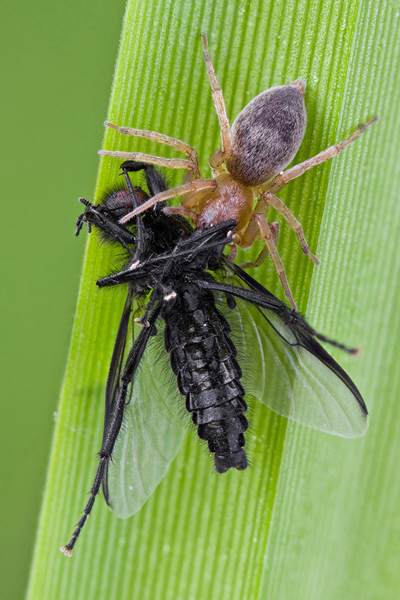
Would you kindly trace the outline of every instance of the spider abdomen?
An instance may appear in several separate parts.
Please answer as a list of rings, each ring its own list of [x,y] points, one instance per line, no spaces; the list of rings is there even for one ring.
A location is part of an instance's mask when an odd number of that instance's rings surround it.
[[[227,169],[232,175],[244,184],[254,186],[264,183],[284,169],[294,157],[304,136],[306,124],[306,112],[303,95],[305,84],[302,80],[298,80],[292,84],[274,87],[262,92],[243,108],[232,125],[233,154],[226,161]]]
[[[173,310],[166,311],[163,316],[165,321],[165,346],[170,355],[171,366],[176,376],[180,393],[186,396],[186,407],[198,429],[199,438],[207,441],[210,452],[214,453],[214,459],[216,470],[221,473],[226,472],[229,468],[246,469],[247,459],[243,448],[245,444],[244,432],[248,429],[248,422],[243,413],[247,410],[243,388],[240,382],[242,373],[236,358],[236,349],[229,336],[230,328],[225,318],[215,305],[213,295],[205,291],[185,285],[178,295],[179,299]]]

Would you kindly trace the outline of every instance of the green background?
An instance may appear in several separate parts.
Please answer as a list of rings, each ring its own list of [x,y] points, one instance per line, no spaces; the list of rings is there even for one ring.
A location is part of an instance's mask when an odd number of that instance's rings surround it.
[[[399,88],[400,22],[398,0],[285,0],[192,0],[144,0],[130,3],[126,45],[120,63],[110,116],[120,123],[135,123],[180,137],[199,148],[203,168],[219,137],[200,49],[199,28],[209,31],[212,56],[227,99],[230,118],[262,88],[301,76],[307,80],[308,127],[298,162],[350,133],[364,119],[378,113],[381,121],[340,157],[293,183],[281,195],[303,222],[312,249],[324,260],[317,270],[303,257],[292,232],[282,226],[279,244],[295,297],[316,328],[349,343],[358,342],[364,349],[358,360],[339,358],[363,390],[371,413],[371,428],[364,440],[340,440],[290,423],[258,407],[252,417],[251,454],[255,465],[244,474],[230,473],[223,478],[212,477],[203,451],[190,435],[169,473],[142,512],[130,520],[118,521],[100,500],[72,561],[65,560],[56,549],[77,519],[93,472],[103,416],[103,390],[94,388],[85,396],[81,390],[105,379],[118,312],[111,294],[96,294],[92,282],[110,256],[91,239],[70,358],[39,534],[29,597],[36,600],[60,598],[215,598],[372,599],[396,597],[399,587],[400,479],[397,475],[400,459],[398,407],[399,271]],[[44,476],[42,469],[36,493],[27,486],[34,471],[31,461],[43,442],[42,459],[46,462],[76,294],[79,267],[84,241],[72,238],[73,223],[78,212],[77,195],[92,196],[100,146],[123,9],[122,4],[52,5],[17,6],[4,27],[8,76],[1,95],[17,111],[9,119],[10,105],[3,108],[4,151],[2,180],[11,186],[3,195],[3,224],[11,237],[4,252],[3,298],[12,304],[1,311],[8,329],[2,340],[12,366],[3,361],[7,376],[3,405],[16,411],[3,417],[4,502],[2,591],[8,598],[23,593]],[[282,293],[268,263],[258,273],[275,292]],[[100,185],[116,174],[116,163],[103,160]],[[122,144],[117,135],[107,135],[107,148]],[[27,190],[36,190],[38,199],[28,198]],[[123,140],[125,146],[135,147],[134,140]],[[112,37],[109,19],[116,20]]]
[[[22,598],[25,593],[44,486],[51,439],[74,315],[85,237],[74,239],[74,222],[80,210],[76,199],[81,195],[92,199],[98,162],[97,150],[101,147],[103,132],[102,122],[106,117],[125,4],[124,0],[73,0],[68,2],[39,0],[31,3],[18,1],[2,3],[0,119],[1,123],[1,311],[1,454],[1,551],[0,567],[1,597],[10,600]]]

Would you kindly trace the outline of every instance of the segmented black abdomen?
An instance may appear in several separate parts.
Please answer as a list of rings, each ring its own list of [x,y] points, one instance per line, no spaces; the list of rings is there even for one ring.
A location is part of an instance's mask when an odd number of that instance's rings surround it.
[[[236,349],[229,335],[231,330],[225,318],[215,305],[213,294],[186,283],[180,290],[171,310],[164,304],[163,316],[165,323],[165,346],[170,355],[172,369],[177,377],[179,390],[186,398],[186,408],[192,415],[193,422],[198,426],[198,436],[208,442],[209,450],[215,454],[214,458],[216,470],[221,473],[226,472],[229,468],[246,469],[247,459],[243,447],[245,443],[244,433],[248,427],[248,421],[243,414],[248,408],[243,398],[244,391],[240,381],[242,373],[236,358]]]

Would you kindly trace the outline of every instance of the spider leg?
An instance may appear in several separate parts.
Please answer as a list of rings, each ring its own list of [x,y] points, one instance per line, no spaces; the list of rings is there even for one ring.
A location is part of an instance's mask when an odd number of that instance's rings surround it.
[[[132,160],[169,168],[180,169],[193,169],[194,163],[184,159],[177,159],[160,157],[136,152],[110,151],[106,150],[101,150],[97,153],[101,156],[109,156],[128,160]]]
[[[263,192],[268,191],[274,192],[278,191],[283,187],[291,180],[300,176],[306,171],[334,157],[360,136],[367,128],[379,119],[375,117],[359,127],[353,134],[343,141],[324,150],[315,156],[299,164],[276,176],[271,182],[264,184],[261,188]]]
[[[312,254],[306,241],[303,229],[300,223],[293,214],[281,200],[270,192],[265,192],[262,197],[268,204],[272,205],[275,210],[280,213],[294,231],[298,239],[303,251],[315,264],[319,264],[318,258]]]
[[[255,219],[259,228],[261,235],[264,240],[270,255],[280,279],[286,295],[290,303],[291,306],[295,311],[297,308],[291,292],[290,287],[286,275],[284,267],[276,247],[273,235],[273,231],[270,225],[266,220],[262,213],[255,213]]]
[[[204,58],[212,90],[212,95],[214,104],[217,114],[221,130],[222,145],[222,149],[214,152],[210,160],[210,164],[212,168],[217,168],[221,166],[224,161],[232,155],[233,150],[231,129],[226,111],[223,93],[218,83],[212,63],[210,55],[208,51],[208,42],[206,34],[202,32],[202,38],[204,49]]]
[[[240,268],[245,269],[253,268],[260,266],[269,255],[269,249],[265,246],[261,251],[257,258],[252,261],[245,263],[239,264]],[[277,243],[279,238],[279,224],[276,222],[268,222],[271,229],[274,242]]]
[[[185,183],[181,186],[159,193],[125,216],[120,220],[120,224],[124,224],[137,215],[145,211],[156,204],[178,196],[197,191],[207,189],[215,189],[217,185],[216,181],[213,179],[200,179]]]
[[[237,246],[235,243],[230,243],[232,244],[227,244],[228,249],[229,253],[228,255],[225,255],[225,258],[228,262],[233,263],[235,260],[237,256],[238,251]]]
[[[158,160],[173,161],[163,165],[159,162],[154,162],[151,164],[157,164],[161,166],[168,166],[172,168],[186,168],[190,171],[193,178],[201,178],[201,174],[198,155],[195,149],[184,142],[169,136],[156,132],[125,127],[120,127],[105,120],[104,125],[115,130],[122,134],[145,138],[151,141],[167,145],[177,150],[186,154],[188,160],[176,159],[162,159],[159,157],[151,157]],[[138,157],[140,153],[127,153],[109,154],[108,151],[102,150],[98,154],[112,156],[117,156],[123,158],[129,158],[133,160],[143,160],[143,162],[150,162],[147,160],[136,158],[132,154]],[[143,156],[149,157],[148,154]]]
[[[269,255],[269,251],[267,247],[265,246],[260,253],[257,258],[252,261],[245,263],[241,263],[239,266],[243,269],[247,269],[256,267],[260,266]]]
[[[237,232],[234,236],[234,240],[237,245],[243,248],[247,248],[251,246],[254,242],[260,239],[260,230],[254,216],[258,213],[262,213],[263,217],[267,217],[269,206],[261,197],[258,201],[252,213],[247,226],[243,231]]]

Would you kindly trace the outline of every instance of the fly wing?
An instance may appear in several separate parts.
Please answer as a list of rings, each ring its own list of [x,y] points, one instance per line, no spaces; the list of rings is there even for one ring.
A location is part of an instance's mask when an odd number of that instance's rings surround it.
[[[160,368],[160,345],[163,341],[161,333],[158,333],[155,340],[151,339],[140,362],[139,367],[134,375],[129,403],[126,407],[120,432],[103,480],[103,489],[107,502],[118,518],[127,518],[136,513],[148,499],[166,474],[180,447],[185,433],[185,424],[180,414],[178,395],[172,372],[168,364],[163,364]]]
[[[280,321],[277,315],[265,309],[259,309],[247,303],[238,302],[240,330],[252,363],[248,378],[244,374],[244,385],[255,397],[278,414],[318,430],[348,438],[360,437],[366,433],[368,426],[368,417],[364,403],[360,401],[359,392],[349,377],[344,378],[340,375],[342,370],[329,354],[329,361],[324,357],[325,351],[316,340],[312,351],[297,340],[291,329]]]
[[[133,296],[133,289],[129,288],[122,315],[114,347],[107,381],[106,392],[105,419],[104,434],[107,430],[113,406],[118,396],[120,377],[122,369],[126,344],[127,334],[129,326]]]
[[[359,437],[365,434],[368,428],[368,413],[361,394],[349,376],[321,345],[317,340],[312,330],[301,316],[295,313],[256,282],[252,293],[254,302],[246,301],[239,288],[229,285],[229,292],[236,296],[237,310],[233,311],[233,317],[238,319],[237,324],[244,354],[249,363],[247,369],[244,358],[244,387],[255,397],[278,414],[318,430],[344,437],[351,438]],[[246,274],[245,283],[250,286],[254,280]],[[219,291],[224,291],[218,283]],[[235,269],[236,275],[241,273]]]

